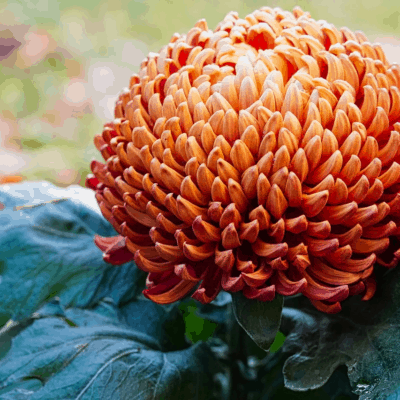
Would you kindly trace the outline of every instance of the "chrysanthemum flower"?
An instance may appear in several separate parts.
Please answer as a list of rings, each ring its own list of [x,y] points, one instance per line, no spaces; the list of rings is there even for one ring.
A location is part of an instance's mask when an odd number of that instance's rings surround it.
[[[236,12],[230,12],[214,31],[209,30],[205,20],[201,20],[185,35],[175,34],[159,54],[152,53],[142,62],[139,74],[132,76],[129,88],[121,94],[115,108],[115,121],[106,124],[101,135],[95,136],[95,144],[107,163],[93,162],[87,185],[94,189],[102,212],[120,235],[114,238],[95,238],[105,260],[116,265],[134,259],[138,266],[149,273],[145,295],[156,303],[171,303],[194,291],[192,297],[204,303],[212,301],[221,290],[232,292],[242,291],[247,298],[270,302],[277,293],[286,296],[302,293],[319,309],[328,313],[341,310],[340,303],[350,295],[361,294],[366,301],[375,293],[374,264],[394,267],[400,257],[399,229],[400,213],[400,67],[389,64],[380,46],[369,43],[364,34],[344,28],[338,29],[324,21],[316,21],[298,8],[291,12],[264,7],[241,19]]]

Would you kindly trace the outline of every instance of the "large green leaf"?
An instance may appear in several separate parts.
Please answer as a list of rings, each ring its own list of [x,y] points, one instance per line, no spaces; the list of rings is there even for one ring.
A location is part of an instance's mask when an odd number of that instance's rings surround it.
[[[49,298],[58,295],[64,305],[74,305],[84,307],[93,304],[103,297],[110,297],[117,303],[126,302],[135,297],[143,288],[145,274],[137,268],[133,262],[117,267],[104,263],[101,252],[95,245],[93,241],[95,233],[105,236],[111,236],[116,234],[112,227],[100,214],[92,190],[81,188],[60,189],[47,183],[39,182],[26,183],[0,186],[0,201],[5,207],[0,213],[0,324],[9,318],[18,321],[27,317]],[[62,200],[54,202],[57,198]]]
[[[312,308],[304,298],[299,298],[292,302],[293,308],[283,308],[281,329],[287,336],[282,350],[289,355],[284,366],[285,384],[289,389],[301,391],[321,387],[329,378],[335,369],[342,364],[348,367],[348,374],[354,392],[360,395],[360,400],[371,400],[386,399],[389,394],[393,393],[400,384],[400,268],[384,273],[378,280],[378,291],[372,300],[364,302],[359,298],[354,297],[344,302],[342,311],[335,315],[324,314]]]
[[[131,326],[132,313],[148,315],[152,312],[147,307],[152,303],[146,300],[135,311],[131,309],[129,322],[111,301],[102,302],[92,310],[73,308],[67,309],[64,313],[61,307],[54,303],[43,308],[33,315],[28,326],[8,335],[14,337],[10,343],[10,349],[0,364],[0,399],[61,400],[116,399],[121,400],[174,399],[213,399],[213,374],[218,371],[218,366],[206,344],[201,343],[179,351],[163,352],[159,342],[153,337],[154,330],[149,332],[141,325],[139,331]],[[162,319],[152,321],[161,331]]]
[[[275,338],[280,326],[282,308],[283,304],[283,296],[277,295],[273,301],[263,302],[256,300],[247,299],[241,292],[239,292],[232,295],[233,305],[233,309],[237,320],[240,325],[256,343],[260,347],[265,350],[268,351]]]
[[[167,305],[160,305],[153,302],[140,296],[140,298],[135,299],[119,308],[119,319],[136,330],[145,333],[158,341],[163,351],[173,351],[186,346],[185,333],[185,323],[180,311],[179,304]]]

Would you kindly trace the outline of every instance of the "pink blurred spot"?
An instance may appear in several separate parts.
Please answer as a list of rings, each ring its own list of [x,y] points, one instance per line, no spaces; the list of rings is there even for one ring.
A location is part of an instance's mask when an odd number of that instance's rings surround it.
[[[45,34],[42,35],[37,33],[31,32],[29,32],[26,36],[25,34],[26,44],[24,50],[25,50],[25,54],[29,57],[35,57],[39,55],[44,51],[46,50],[50,42],[49,37]]]
[[[78,171],[74,169],[63,169],[57,173],[56,180],[57,178],[57,183],[60,185],[70,185],[76,183],[78,183],[80,178],[78,175]]]
[[[26,167],[26,160],[22,157],[14,152],[10,152],[0,151],[0,174],[10,175],[11,174],[15,174],[19,172],[25,165]]]
[[[20,60],[24,67],[28,67],[37,63],[42,60],[45,56],[56,48],[57,44],[49,35],[46,31],[37,31],[35,32],[30,32],[26,33],[24,37],[25,41],[24,46],[19,50]]]
[[[87,99],[86,90],[86,81],[82,81],[72,80],[66,87],[64,92],[64,96],[67,103],[71,105],[79,105],[83,103]]]

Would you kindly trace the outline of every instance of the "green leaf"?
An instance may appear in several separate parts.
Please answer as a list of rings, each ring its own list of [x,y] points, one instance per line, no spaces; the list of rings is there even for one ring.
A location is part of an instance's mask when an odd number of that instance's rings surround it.
[[[183,315],[186,327],[186,335],[191,342],[195,343],[201,340],[206,342],[211,336],[214,332],[217,326],[216,324],[206,319],[199,316],[197,311],[196,302],[192,299],[189,301],[182,301],[179,307]]]
[[[172,351],[183,348],[186,344],[185,337],[185,324],[179,309],[179,303],[168,305],[160,305],[144,298],[139,298],[133,300],[119,308],[120,319],[126,324],[134,329],[145,333],[158,341],[163,351]]]
[[[387,396],[386,400],[399,400],[400,398],[400,389],[398,389],[388,397]]]
[[[285,340],[285,336],[282,332],[278,331],[276,335],[274,341],[271,346],[270,348],[270,352],[273,353],[277,352],[283,345]]]
[[[329,378],[335,369],[342,364],[348,367],[348,374],[354,392],[360,396],[360,400],[374,400],[385,399],[398,388],[400,380],[400,269],[397,268],[378,278],[378,289],[373,299],[365,303],[359,298],[353,297],[343,303],[343,309],[339,314],[333,315],[324,314],[312,308],[304,297],[295,300],[292,308],[283,308],[281,330],[287,337],[282,349],[288,356],[284,366],[285,385],[292,390],[307,390],[321,387]]]
[[[111,236],[116,234],[112,227],[100,214],[92,191],[79,187],[60,189],[47,183],[33,182],[0,186],[0,202],[6,206],[0,213],[0,278],[0,317],[5,315],[14,320],[19,321],[27,317],[48,299],[58,295],[66,306],[75,305],[81,307],[89,306],[104,297],[111,297],[115,303],[127,302],[139,294],[144,286],[145,273],[138,269],[133,262],[117,267],[107,264],[102,259],[102,253],[93,243],[94,235]]]
[[[359,397],[352,393],[350,384],[346,372],[346,368],[343,366],[334,371],[327,383],[320,388],[303,392],[296,392],[289,389],[284,386],[284,378],[282,372],[283,365],[286,358],[283,352],[279,352],[274,354],[270,353],[264,363],[265,367],[260,370],[257,378],[257,382],[262,384],[262,388],[257,392],[261,394],[260,400],[355,400]]]
[[[236,319],[240,325],[254,341],[257,345],[266,351],[268,351],[274,340],[279,329],[283,304],[283,296],[277,295],[273,301],[267,302],[262,302],[255,300],[248,299],[240,292],[239,292],[232,295],[233,307]]]
[[[151,399],[175,400],[212,399],[214,384],[212,380],[213,373],[218,371],[218,366],[206,344],[201,343],[179,351],[163,352],[158,342],[145,332],[139,331],[128,325],[117,307],[108,301],[102,301],[92,311],[75,308],[68,309],[60,316],[60,308],[53,304],[35,314],[33,322],[14,337],[9,352],[0,364],[0,399],[64,400],[69,399],[79,400],[98,399],[144,400]],[[146,304],[134,312],[147,314]],[[32,380],[32,384],[28,388],[26,383]],[[25,397],[16,397],[22,393],[26,393]],[[155,322],[156,327],[160,328],[159,324]]]

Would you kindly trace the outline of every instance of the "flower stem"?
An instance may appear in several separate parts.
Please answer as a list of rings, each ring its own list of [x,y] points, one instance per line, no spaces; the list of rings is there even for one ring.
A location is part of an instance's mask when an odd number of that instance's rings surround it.
[[[246,333],[239,325],[234,314],[232,304],[231,304],[229,309],[228,338],[229,349],[230,369],[229,373],[230,375],[230,400],[246,400],[247,398],[245,387],[244,377],[240,367],[247,365],[247,357],[245,351],[246,348],[244,344],[244,340]]]

